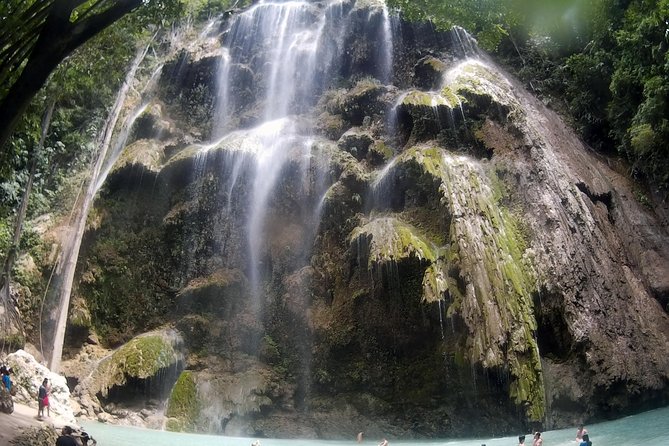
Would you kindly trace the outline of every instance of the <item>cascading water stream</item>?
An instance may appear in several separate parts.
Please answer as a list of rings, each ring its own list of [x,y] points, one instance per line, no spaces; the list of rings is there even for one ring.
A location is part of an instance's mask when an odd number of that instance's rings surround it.
[[[214,148],[224,148],[220,176],[225,179],[222,213],[243,212],[247,247],[250,306],[259,320],[263,319],[271,264],[267,262],[271,229],[276,231],[274,201],[287,171],[300,178],[290,179],[299,209],[303,243],[306,247],[317,234],[322,211],[331,182],[325,175],[314,174],[321,168],[312,164],[315,141],[310,123],[301,116],[312,109],[322,93],[338,75],[335,70],[346,51],[344,40],[356,2],[351,0],[333,0],[323,4],[302,0],[287,1],[261,1],[231,18],[222,36],[222,47],[217,68],[217,88],[212,138],[215,142],[202,146],[202,155],[208,163],[207,153]],[[389,82],[392,77],[393,53],[391,16],[383,3],[378,1],[378,6],[368,19],[376,28],[378,46],[376,66],[372,71],[383,82]],[[299,352],[302,369],[298,378],[302,393],[307,393],[310,385],[310,343],[305,341]],[[247,98],[242,88],[252,88],[256,105],[251,119],[238,113]],[[212,400],[205,417],[214,425],[229,410]],[[254,73],[251,87],[240,86],[240,81],[248,71]],[[307,265],[310,257],[309,249],[304,249],[300,263]],[[247,191],[241,186],[242,181],[251,188]],[[205,383],[198,392],[207,392]],[[241,200],[240,194],[248,198]]]
[[[147,83],[140,93],[141,97],[141,102],[125,120],[117,137],[111,151],[106,156],[103,168],[96,181],[95,188],[96,193],[101,188],[115,163],[118,159],[126,145],[128,139],[136,121],[147,108],[153,96],[154,90],[157,85],[157,81],[160,76],[163,64],[160,64],[153,72]]]
[[[134,59],[129,67],[124,81],[117,94],[116,100],[100,133],[96,144],[97,152],[87,188],[81,200],[76,203],[66,240],[62,247],[62,252],[55,270],[55,275],[48,293],[49,299],[53,304],[52,316],[43,321],[40,333],[40,343],[43,354],[48,357],[50,369],[57,372],[60,366],[71,293],[77,262],[88,215],[96,194],[105,181],[114,164],[120,156],[126,144],[137,118],[144,112],[152,96],[162,69],[162,64],[158,64],[142,88],[140,102],[128,116],[114,139],[116,125],[123,111],[139,69],[153,43],[154,36],[145,47],[139,48]],[[181,46],[181,35],[176,29],[170,37],[170,54]],[[50,339],[50,343],[46,345],[45,339]]]
[[[264,241],[266,210],[273,191],[284,167],[296,157],[308,158],[312,142],[309,129],[298,123],[292,115],[306,110],[313,105],[333,74],[330,69],[343,52],[343,42],[330,37],[341,35],[348,25],[347,17],[351,12],[354,2],[337,0],[322,6],[306,1],[262,1],[232,19],[225,37],[218,74],[218,90],[214,136],[224,135],[236,102],[230,83],[234,80],[237,67],[248,64],[261,74],[257,87],[261,98],[260,125],[246,132],[246,138],[259,146],[254,151],[255,162],[247,226],[250,263],[249,277],[254,301],[260,300],[262,278],[260,271]],[[380,9],[382,18],[378,36],[381,42],[379,66],[384,81],[391,77],[392,65],[392,32],[388,9],[384,6]],[[228,211],[237,179],[242,173],[244,162],[241,157],[234,160],[228,187]],[[320,197],[328,186],[322,181],[315,188]],[[302,184],[309,184],[309,169],[302,169],[303,175]],[[321,210],[315,209],[313,213],[317,228]],[[312,200],[318,209],[319,200]],[[211,146],[221,145],[220,141]]]
[[[384,2],[382,16],[383,23],[382,28],[382,59],[381,64],[382,68],[381,77],[381,82],[388,84],[392,82],[393,64],[393,32],[392,19],[386,4]]]
[[[116,101],[99,137],[98,145],[98,152],[87,190],[79,206],[79,210],[75,214],[75,220],[70,228],[70,232],[67,241],[63,246],[63,254],[57,267],[55,285],[51,290],[58,295],[54,297],[56,302],[54,322],[51,348],[49,354],[49,368],[56,373],[59,369],[62,352],[73,280],[82,239],[89,210],[98,188],[99,180],[108,149],[110,147],[114,128],[119,117],[137,70],[147,53],[149,45],[138,51],[129,69],[122,87],[117,95]]]
[[[220,58],[217,79],[217,93],[215,114],[214,119],[217,124],[213,130],[213,137],[221,137],[227,129],[227,125],[231,117],[231,111],[235,108],[231,102],[229,85],[230,81],[231,58],[227,48],[222,48],[222,53]]]

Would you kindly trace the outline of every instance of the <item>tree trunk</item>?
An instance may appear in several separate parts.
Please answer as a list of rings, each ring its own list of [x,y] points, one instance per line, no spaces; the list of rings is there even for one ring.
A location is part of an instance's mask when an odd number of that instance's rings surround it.
[[[55,317],[51,347],[48,353],[49,359],[49,368],[56,373],[59,369],[62,353],[73,281],[82,240],[89,211],[98,189],[102,167],[106,158],[108,149],[111,143],[114,129],[121,113],[129,91],[138,68],[149,50],[149,44],[143,50],[139,48],[134,60],[131,65],[108,117],[97,144],[98,148],[97,157],[91,173],[90,181],[81,202],[76,204],[79,208],[66,246],[63,246],[63,256],[59,266],[60,284],[55,291],[58,295],[56,299],[57,305]]]
[[[15,327],[21,327],[21,322],[19,316],[14,310],[14,306],[11,300],[10,290],[11,272],[19,252],[20,242],[24,222],[27,211],[30,196],[39,158],[50,126],[52,114],[55,106],[55,101],[51,101],[44,114],[41,124],[41,134],[39,142],[36,148],[32,151],[30,172],[22,197],[20,206],[16,218],[12,243],[8,250],[0,280],[0,304],[3,308],[2,312],[4,317],[0,324],[0,328],[3,334],[11,333]]]

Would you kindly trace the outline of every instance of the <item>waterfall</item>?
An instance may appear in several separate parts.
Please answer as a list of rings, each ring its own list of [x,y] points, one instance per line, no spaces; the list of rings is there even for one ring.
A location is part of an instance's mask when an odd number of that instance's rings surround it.
[[[332,1],[323,6],[303,0],[293,1],[262,1],[232,19],[223,42],[222,56],[218,68],[218,89],[213,136],[221,136],[225,133],[235,106],[235,97],[232,84],[237,68],[245,64],[261,75],[256,89],[260,92],[262,108],[259,125],[245,133],[245,141],[251,141],[258,146],[254,151],[255,162],[247,232],[250,261],[249,274],[253,298],[256,306],[260,305],[261,269],[267,204],[286,164],[296,157],[308,158],[311,147],[310,130],[296,122],[294,115],[303,112],[313,105],[327,85],[334,66],[344,51],[343,42],[331,36],[343,36],[354,2],[340,0]],[[392,54],[393,50],[391,17],[385,4],[381,3],[379,8],[369,13],[368,21],[379,15],[378,38],[380,45],[378,52],[377,70],[384,83],[392,77]],[[235,162],[229,187],[227,210],[241,166],[239,157]],[[316,197],[311,215],[316,220],[320,218],[319,201]],[[322,198],[328,186],[321,178],[318,193]],[[308,184],[308,169],[303,169],[303,183]]]
[[[156,86],[160,74],[164,64],[159,64],[150,77],[146,85],[140,94],[141,96],[141,102],[137,105],[132,113],[125,119],[111,151],[105,157],[102,172],[97,176],[97,180],[95,186],[95,193],[102,187],[109,173],[125,147],[136,120],[142,115],[147,108],[153,95],[153,91]]]
[[[219,63],[217,81],[217,90],[216,107],[214,116],[214,120],[217,124],[213,132],[213,137],[220,137],[224,132],[231,117],[231,110],[235,109],[231,101],[229,83],[230,85],[231,58],[227,48],[223,48]]]
[[[138,49],[135,57],[131,64],[111,110],[98,138],[97,144],[98,150],[88,186],[84,195],[79,203],[74,206],[78,207],[74,214],[74,220],[69,229],[67,240],[62,249],[63,254],[60,259],[56,271],[56,285],[51,289],[58,294],[55,298],[57,303],[55,318],[55,325],[50,353],[49,368],[55,372],[59,370],[72,287],[77,261],[88,214],[90,207],[100,185],[105,180],[102,176],[106,173],[103,168],[112,139],[114,129],[122,111],[132,83],[135,78],[137,70],[148,52],[149,44],[145,47]],[[123,134],[127,137],[129,130],[124,130]]]
[[[287,170],[296,176],[293,187],[301,218],[302,244],[311,247],[317,234],[323,208],[331,181],[323,175],[313,176],[319,167],[314,165],[312,151],[317,144],[311,124],[303,118],[316,104],[323,92],[331,86],[347,50],[345,40],[350,34],[350,15],[356,12],[356,2],[352,0],[336,0],[320,3],[303,0],[281,1],[262,0],[230,19],[221,35],[221,48],[217,69],[212,142],[201,146],[204,154],[215,148],[225,148],[219,174],[225,181],[221,212],[232,213],[243,209],[247,255],[246,275],[249,282],[249,305],[258,320],[263,321],[268,295],[266,288],[272,274],[268,256],[271,230],[278,230],[273,220],[274,202]],[[379,1],[373,11],[366,15],[378,43],[369,73],[379,77],[380,82],[387,83],[392,79],[393,46],[391,17],[385,4]],[[308,394],[310,386],[311,341],[304,338],[299,348],[300,368],[297,378],[301,395]],[[239,116],[246,98],[240,78],[253,72],[253,83],[250,87],[256,105],[250,115]],[[215,426],[226,411],[218,401],[211,400],[203,416]],[[236,183],[249,178],[249,190],[244,201],[236,202],[243,189]],[[310,253],[310,247],[302,252],[301,265],[309,265]],[[210,383],[201,383],[199,391],[205,393]]]
[[[382,43],[382,50],[381,52],[382,56],[381,65],[382,69],[381,80],[385,83],[391,83],[392,79],[393,65],[393,32],[391,18],[387,6],[384,2],[382,13],[383,26],[381,27],[382,33],[381,39]]]

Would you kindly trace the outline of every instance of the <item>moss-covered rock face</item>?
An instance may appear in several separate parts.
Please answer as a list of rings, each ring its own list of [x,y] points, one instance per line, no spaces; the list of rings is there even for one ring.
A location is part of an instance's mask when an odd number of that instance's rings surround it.
[[[254,14],[264,8],[303,8],[306,22],[319,16],[346,17],[346,27],[323,27],[329,52],[345,49],[338,59],[315,70],[319,85],[299,90],[311,100],[291,105],[287,116],[263,123],[269,65],[262,42],[249,42],[255,51],[243,60],[232,60],[241,48],[229,48],[230,107],[219,129],[213,123],[222,116],[212,102],[219,92],[213,79],[221,58],[184,53],[169,64],[161,79],[160,99],[151,104],[96,202],[82,248],[71,315],[70,347],[86,338],[110,348],[122,345],[76,388],[84,412],[92,416],[105,409],[116,416],[128,407],[143,407],[148,401],[129,401],[127,394],[169,399],[166,424],[171,430],[224,433],[228,435],[344,438],[359,430],[371,435],[419,438],[513,432],[550,420],[570,425],[581,412],[589,416],[652,404],[667,395],[669,321],[653,296],[666,290],[669,235],[631,199],[625,181],[592,157],[557,119],[493,66],[460,57],[456,38],[402,22],[392,48],[384,47],[384,12],[382,2],[263,3],[250,7]],[[186,351],[181,365],[173,358],[181,350],[170,338],[151,331],[167,325],[179,331]],[[78,357],[93,362],[104,354],[87,344]],[[152,387],[167,369],[170,389]],[[383,62],[392,50],[392,65]]]
[[[359,81],[349,90],[343,89],[331,90],[325,93],[321,99],[324,109],[333,115],[339,115],[346,122],[350,125],[359,126],[363,124],[363,120],[367,116],[371,117],[385,114],[385,112],[390,105],[390,97],[386,94],[389,92],[387,87],[383,86],[379,81],[373,78],[366,78]]]
[[[460,101],[457,95],[430,91],[426,92],[415,90],[411,90],[402,97],[397,106],[397,115],[400,128],[407,134],[410,143],[437,137],[441,133],[447,133],[456,134],[460,132],[459,127],[462,121],[462,116],[459,109]],[[451,93],[447,89],[445,92]]]
[[[446,82],[442,89],[442,95],[449,96],[455,94],[463,98],[462,103],[467,117],[478,119],[482,116],[488,116],[505,123],[509,119],[518,119],[522,113],[520,104],[509,81],[500,74],[484,63],[474,59],[469,59],[451,68],[445,75]]]
[[[182,352],[183,342],[180,336],[173,330],[163,330],[152,332],[136,337],[99,361],[92,371],[81,379],[73,392],[79,400],[83,411],[89,414],[104,412],[111,412],[117,417],[120,413],[115,409],[127,407],[145,406],[149,400],[165,398],[183,367],[184,356]]]
[[[448,317],[460,320],[468,328],[459,341],[459,354],[473,364],[489,369],[502,369],[508,366],[511,377],[509,395],[518,406],[526,407],[528,418],[539,421],[543,418],[545,408],[540,360],[534,335],[537,325],[533,315],[532,295],[537,289],[534,270],[530,259],[525,256],[527,244],[516,216],[500,204],[501,193],[497,177],[469,157],[453,155],[437,147],[422,146],[409,149],[399,156],[385,176],[399,178],[412,174],[411,181],[397,182],[393,194],[406,196],[422,184],[438,190],[441,195],[438,212],[447,213],[449,223],[448,236],[441,246],[428,241],[414,228],[394,218],[376,218],[353,232],[351,240],[357,242],[350,250],[368,261],[368,269],[379,263],[398,262],[412,256],[430,263],[422,277],[423,292],[422,300],[429,302],[444,300]]]
[[[170,115],[189,126],[192,132],[201,137],[205,137],[211,133],[211,122],[214,115],[214,109],[216,93],[215,75],[218,64],[218,57],[207,57],[196,59],[191,54],[183,52],[178,58],[164,67],[162,73],[160,97],[168,107]]]
[[[443,82],[443,76],[447,69],[446,63],[439,59],[433,56],[425,56],[417,62],[414,68],[414,83],[418,88],[429,90],[438,89]]]
[[[171,340],[166,336],[174,336],[167,333],[156,333],[144,335],[135,338],[118,349],[106,360],[101,362],[96,373],[99,384],[99,391],[102,396],[107,396],[110,389],[114,386],[122,387],[131,379],[139,379],[143,380],[156,376],[160,370],[175,367],[180,360],[180,355],[175,349]]]
[[[377,265],[390,262],[398,262],[411,257],[430,262],[436,261],[435,247],[419,233],[417,229],[395,218],[389,217],[380,217],[367,222],[361,227],[354,230],[351,236],[352,251],[362,253],[367,260],[367,265],[370,270]]]
[[[191,371],[183,371],[180,375],[173,387],[167,404],[165,415],[168,419],[166,423],[167,430],[174,431],[184,431],[191,432],[195,431],[195,424],[199,416],[201,408],[201,404],[198,399],[196,384]]]

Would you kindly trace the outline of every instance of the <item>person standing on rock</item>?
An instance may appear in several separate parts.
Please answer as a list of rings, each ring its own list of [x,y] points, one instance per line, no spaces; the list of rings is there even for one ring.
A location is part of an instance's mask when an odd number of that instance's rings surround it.
[[[55,446],[79,446],[77,442],[73,436],[72,437],[73,429],[69,426],[63,426],[61,433],[62,435],[58,437],[56,441]]]
[[[48,379],[45,377],[38,391],[38,416],[37,414],[38,419],[42,419],[44,416],[44,408],[47,407],[49,403],[48,398]]]
[[[7,391],[11,393],[12,383],[10,378],[11,368],[8,368],[4,366],[2,366],[2,380],[3,386]]]
[[[4,365],[0,367],[0,371],[2,374],[2,385],[0,388],[0,412],[4,413],[9,414],[13,413],[14,409],[14,405],[11,392],[11,381],[9,378],[10,369],[9,371]]]

